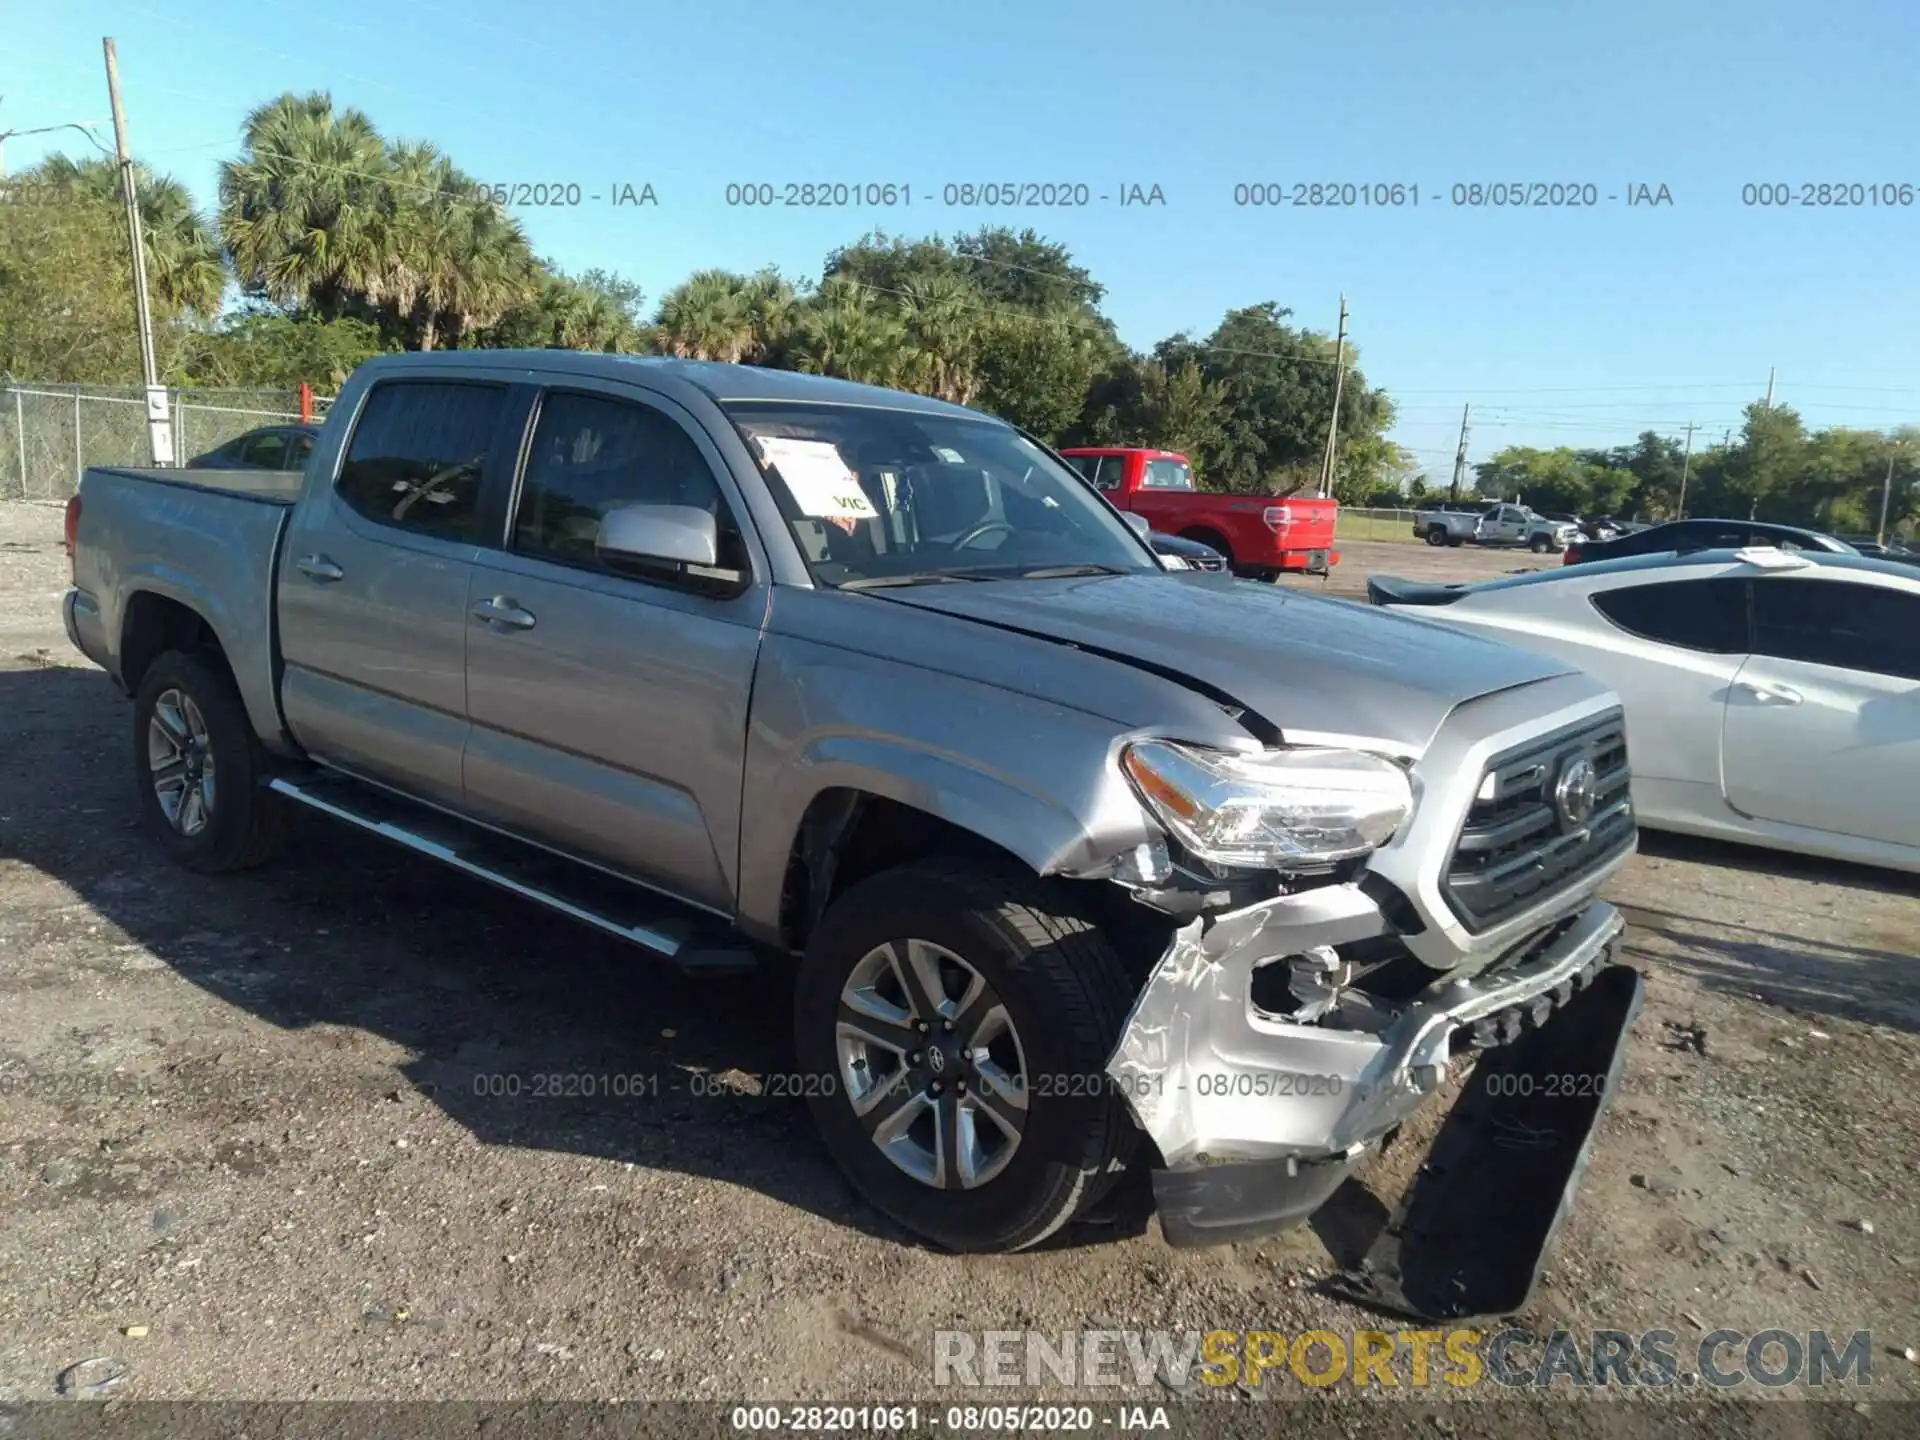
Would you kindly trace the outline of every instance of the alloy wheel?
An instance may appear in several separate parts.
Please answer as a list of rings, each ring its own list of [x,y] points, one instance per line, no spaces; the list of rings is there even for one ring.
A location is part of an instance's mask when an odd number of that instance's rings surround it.
[[[962,1190],[984,1185],[1003,1172],[1020,1145],[1027,1121],[1029,1087],[1023,1048],[1005,1004],[977,969],[948,949],[923,940],[903,939],[876,946],[854,965],[841,991],[836,1029],[839,1078],[856,1116],[872,1142],[897,1168],[932,1188]]]
[[[161,692],[154,704],[147,731],[147,752],[152,785],[161,810],[170,825],[181,835],[191,837],[203,832],[212,819],[215,799],[215,766],[204,716],[191,697],[175,687]]]

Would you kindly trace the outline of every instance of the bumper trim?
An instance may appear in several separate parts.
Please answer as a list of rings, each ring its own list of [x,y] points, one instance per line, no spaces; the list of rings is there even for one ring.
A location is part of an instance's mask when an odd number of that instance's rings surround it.
[[[1494,973],[1437,984],[1378,1033],[1284,1020],[1253,1010],[1249,990],[1253,967],[1284,955],[1380,933],[1383,923],[1371,900],[1350,885],[1271,899],[1207,922],[1197,919],[1180,928],[1134,1005],[1107,1070],[1170,1170],[1193,1170],[1212,1162],[1319,1161],[1369,1144],[1412,1114],[1444,1082],[1455,1031],[1522,1005],[1548,1011],[1569,1000],[1585,975],[1598,968],[1624,923],[1612,905],[1592,900],[1533,959]]]
[[[1154,1170],[1150,1176],[1164,1241],[1177,1248],[1213,1246],[1263,1237],[1302,1224],[1328,1200],[1348,1176],[1357,1159],[1343,1154],[1312,1165],[1285,1158],[1217,1165],[1188,1170]]]

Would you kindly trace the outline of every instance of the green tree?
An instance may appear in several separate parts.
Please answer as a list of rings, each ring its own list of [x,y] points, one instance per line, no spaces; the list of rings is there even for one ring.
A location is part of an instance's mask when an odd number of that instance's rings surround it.
[[[1334,341],[1324,335],[1302,331],[1285,323],[1290,311],[1273,301],[1230,311],[1204,343],[1180,334],[1160,343],[1155,353],[1162,365],[1175,368],[1191,359],[1222,392],[1219,438],[1201,456],[1208,485],[1238,493],[1292,494],[1317,482],[1334,403]],[[1349,352],[1340,401],[1340,432],[1345,453],[1358,452],[1361,465],[1348,471],[1357,485],[1375,484],[1386,456],[1364,442],[1383,434],[1392,421],[1391,401],[1368,385]]]
[[[216,234],[193,205],[186,187],[137,163],[134,167],[147,265],[149,300],[156,314],[187,312],[211,315],[218,311],[228,279]],[[58,153],[20,176],[26,191],[44,199],[91,199],[99,202],[103,212],[121,215],[118,165],[101,157],[76,161]]]
[[[304,382],[326,391],[337,390],[359,364],[391,347],[376,325],[353,317],[327,320],[314,315],[294,316],[271,310],[249,310],[225,317],[217,327],[194,335],[185,344],[181,367],[180,383],[210,386],[266,386],[290,388]]]
[[[853,281],[830,278],[822,283],[801,312],[792,344],[792,361],[798,370],[879,385],[896,384],[909,353],[910,341],[895,308],[878,302],[870,291]]]
[[[663,353],[681,358],[740,363],[754,347],[754,326],[747,295],[747,281],[739,275],[718,268],[699,271],[663,297],[654,325],[655,343]]]
[[[16,188],[0,206],[0,376],[57,383],[137,384],[142,373],[126,241],[119,205],[92,197],[51,201]],[[171,364],[178,347],[178,328],[167,322],[155,328],[163,371]]]
[[[613,353],[643,351],[650,337],[641,315],[642,293],[637,285],[605,270],[593,269],[571,278],[546,261],[536,264],[534,287],[492,324],[472,337],[476,345],[492,348],[539,348],[556,347]]]

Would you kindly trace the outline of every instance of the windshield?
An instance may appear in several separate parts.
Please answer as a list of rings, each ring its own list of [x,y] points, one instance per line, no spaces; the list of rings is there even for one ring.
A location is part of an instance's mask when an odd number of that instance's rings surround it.
[[[834,586],[1034,577],[1047,574],[1162,571],[1151,552],[1081,478],[1008,426],[991,420],[833,404],[735,402],[722,406],[750,444],[817,582]]]

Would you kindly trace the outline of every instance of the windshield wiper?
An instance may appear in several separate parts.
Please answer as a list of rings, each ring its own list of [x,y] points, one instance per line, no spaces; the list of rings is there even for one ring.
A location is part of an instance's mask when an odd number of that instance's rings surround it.
[[[904,587],[929,584],[960,583],[988,578],[977,574],[931,571],[927,572],[913,572],[897,575],[865,577],[839,583],[836,588],[843,590],[859,590]]]
[[[1125,568],[1106,564],[1089,562],[1039,567],[1018,572],[1018,579],[1042,579],[1097,575],[1119,575],[1133,572]]]

